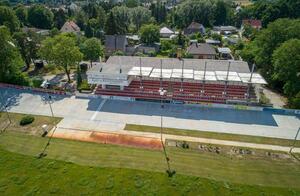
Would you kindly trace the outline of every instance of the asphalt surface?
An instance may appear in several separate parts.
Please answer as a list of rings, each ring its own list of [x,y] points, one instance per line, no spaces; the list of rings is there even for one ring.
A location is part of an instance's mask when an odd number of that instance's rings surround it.
[[[136,101],[106,100],[99,98],[79,98],[54,95],[51,100],[53,111],[55,116],[64,117],[64,120],[58,125],[66,128],[90,130],[98,131],[105,130],[119,130],[124,128],[126,123],[156,126],[160,126],[160,116],[163,115],[163,126],[165,127],[186,129],[240,134],[292,139],[295,137],[297,130],[300,126],[300,122],[299,117],[291,115],[282,115],[273,113],[270,111],[257,111],[239,110],[219,108],[213,108],[184,105],[164,104],[163,110],[159,103]],[[1,105],[7,105],[7,109],[12,112],[36,114],[52,116],[49,105],[49,98],[47,94],[11,89],[0,88],[1,98]]]

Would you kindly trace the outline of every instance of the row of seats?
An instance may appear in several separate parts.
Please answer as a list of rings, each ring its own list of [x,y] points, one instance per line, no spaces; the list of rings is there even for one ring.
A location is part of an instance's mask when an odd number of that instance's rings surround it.
[[[114,96],[123,96],[136,98],[143,99],[162,99],[161,95],[159,94],[159,90],[161,86],[166,90],[167,90],[167,96],[162,97],[165,99],[170,99],[180,101],[203,102],[225,103],[227,99],[237,99],[242,100],[246,99],[247,86],[231,85],[226,86],[226,95],[223,94],[225,88],[225,84],[203,84],[199,83],[195,83],[183,82],[183,84],[180,82],[162,81],[162,86],[160,81],[144,80],[142,82],[138,80],[133,80],[130,85],[124,88],[124,90],[112,89],[102,89],[101,86],[98,86],[94,94]],[[256,97],[253,92],[249,97],[255,99]],[[143,88],[141,88],[141,83],[142,85]]]

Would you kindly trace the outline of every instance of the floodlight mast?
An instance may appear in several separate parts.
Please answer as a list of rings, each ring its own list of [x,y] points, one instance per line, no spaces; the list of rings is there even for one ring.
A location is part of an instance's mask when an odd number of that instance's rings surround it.
[[[204,72],[203,76],[202,85],[201,95],[203,95],[205,91],[205,79],[206,75],[207,61],[205,61]]]
[[[225,85],[223,94],[225,97],[226,99],[227,95],[227,90],[228,80],[229,74],[231,63],[231,61],[229,61],[227,72],[227,73],[225,81]]]
[[[182,59],[182,66],[181,79],[181,84],[180,91],[183,92],[183,84],[184,70],[184,59]]]
[[[250,100],[250,88],[252,83],[252,79],[255,67],[256,66],[254,62],[251,69],[250,79],[249,77],[249,79],[247,88],[247,92],[246,97],[247,95],[246,99],[247,97],[247,102],[251,101]]]
[[[140,77],[139,75],[140,81],[140,89],[143,89],[142,76],[142,70],[141,61],[141,57],[139,57],[140,73]]]

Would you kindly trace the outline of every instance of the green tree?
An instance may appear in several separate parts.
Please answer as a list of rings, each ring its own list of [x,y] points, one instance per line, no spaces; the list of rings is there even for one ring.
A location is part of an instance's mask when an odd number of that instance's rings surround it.
[[[59,29],[62,27],[67,20],[67,17],[64,11],[65,10],[59,9],[58,11],[54,11],[54,26]]]
[[[282,44],[282,45],[275,50],[272,56],[272,62],[274,67],[274,71],[273,78],[284,83],[283,88],[285,94],[290,98],[296,96],[300,91],[300,39],[290,39]]]
[[[116,25],[116,34],[125,34],[129,31],[128,30],[130,23],[130,9],[124,6],[116,6],[111,10],[113,14]]]
[[[126,0],[125,2],[126,6],[130,8],[134,8],[138,6],[138,1],[136,0]]]
[[[227,6],[229,6],[222,0],[218,0],[215,5],[215,9],[214,11],[215,15],[214,18],[215,20],[214,24],[217,25],[225,25],[227,22],[227,11],[228,13],[227,8],[228,10]]]
[[[98,60],[99,58],[99,57],[103,56],[104,52],[103,47],[100,40],[96,38],[89,38],[91,39],[87,39],[83,44],[82,43],[81,50],[84,55],[84,58],[90,61],[92,67],[92,62]]]
[[[148,45],[154,44],[155,42],[159,42],[160,35],[159,32],[159,28],[158,26],[153,24],[148,24],[150,25],[143,25],[140,30],[140,34],[141,40],[142,42]]]
[[[18,48],[24,61],[26,65],[26,69],[29,69],[31,63],[33,59],[37,57],[37,53],[38,47],[37,48],[38,43],[38,39],[36,34],[33,32],[27,32],[29,33],[21,32],[18,32],[14,33],[13,37],[16,41]]]
[[[112,12],[110,12],[108,18],[106,22],[105,30],[106,34],[110,35],[114,35],[117,34],[117,26],[114,16]]]
[[[140,7],[135,7],[137,8],[132,9],[131,16],[131,20],[134,25],[135,25],[136,31],[138,31],[143,24],[149,23],[151,16],[151,12],[146,8],[139,6]]]
[[[69,83],[71,81],[70,76],[70,69],[71,67],[76,65],[78,62],[82,60],[83,54],[80,52],[79,47],[76,46],[76,41],[74,37],[69,36],[66,34],[59,34],[61,35],[57,35],[53,38],[48,38],[43,41],[41,47],[40,51],[40,55],[47,61],[63,68],[68,78]]]
[[[47,8],[41,5],[35,5],[31,7],[30,7],[28,11],[28,22],[33,26],[37,28],[48,29],[50,29],[53,25],[53,19],[54,17],[52,11]]]
[[[19,21],[13,10],[8,7],[2,6],[0,6],[0,25],[4,25],[9,28],[10,31],[13,32],[18,30],[20,25]]]
[[[22,24],[23,26],[27,24],[28,15],[28,11],[26,7],[22,5],[18,6],[15,10],[15,13],[19,20]]]
[[[269,24],[267,28],[262,30],[256,34],[255,39],[246,45],[243,50],[241,54],[244,59],[251,63],[255,62],[260,69],[262,73],[271,85],[276,86],[278,81],[271,77],[274,72],[274,68],[272,65],[272,55],[275,50],[284,42],[288,40],[293,38],[300,39],[300,19],[295,20],[291,19],[279,19]]]
[[[0,41],[1,45],[0,50],[0,82],[4,82],[16,84],[26,85],[28,84],[28,80],[26,80],[25,76],[22,74],[20,70],[23,65],[23,62],[20,54],[18,50],[14,44],[13,43],[13,39],[10,34],[9,30],[4,26],[0,26]]]
[[[175,26],[182,28],[184,28],[188,26],[192,21],[195,21],[201,23],[205,26],[210,26],[213,24],[214,20],[214,2],[216,1],[204,0],[187,0],[178,5],[175,12]]]

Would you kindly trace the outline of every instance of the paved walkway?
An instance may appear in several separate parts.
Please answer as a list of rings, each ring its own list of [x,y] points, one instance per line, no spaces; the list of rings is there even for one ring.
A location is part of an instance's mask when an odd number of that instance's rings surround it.
[[[283,97],[277,93],[274,92],[267,88],[263,88],[262,86],[263,90],[263,91],[266,97],[270,99],[270,101],[273,105],[274,108],[283,108],[286,103],[286,98]]]
[[[62,127],[77,129],[88,127],[92,130],[122,130],[126,124],[131,124],[155,126],[160,126],[160,116],[163,115],[163,123],[164,127],[223,133],[227,133],[288,139],[294,139],[300,124],[299,116],[277,114],[270,111],[256,111],[238,110],[219,108],[214,108],[198,106],[166,104],[162,110],[159,103],[147,102],[137,101],[139,102],[115,100],[105,100],[98,98],[79,98],[64,96],[53,96],[52,105],[53,111],[55,116],[64,118]],[[47,94],[39,93],[30,93],[27,91],[0,88],[0,92],[4,98],[3,100],[8,104],[8,110],[12,112],[51,116],[49,105],[47,101],[48,97]]]

